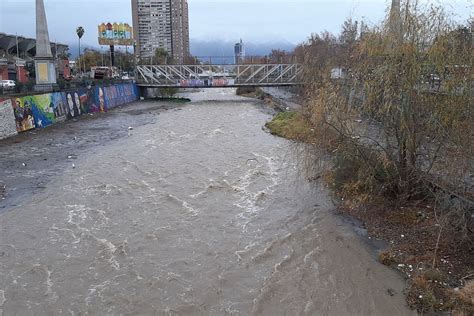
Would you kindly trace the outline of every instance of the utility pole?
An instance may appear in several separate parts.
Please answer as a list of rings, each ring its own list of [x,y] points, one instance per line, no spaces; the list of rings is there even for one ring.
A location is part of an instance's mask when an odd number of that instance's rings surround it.
[[[16,45],[17,57],[19,60],[19,47],[18,40],[18,36],[16,33]]]

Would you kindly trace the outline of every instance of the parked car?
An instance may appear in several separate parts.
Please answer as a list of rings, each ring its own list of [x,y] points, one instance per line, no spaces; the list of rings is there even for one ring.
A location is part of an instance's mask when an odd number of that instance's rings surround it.
[[[13,80],[1,80],[0,83],[1,87],[3,87],[5,89],[14,89],[16,85],[15,81]]]

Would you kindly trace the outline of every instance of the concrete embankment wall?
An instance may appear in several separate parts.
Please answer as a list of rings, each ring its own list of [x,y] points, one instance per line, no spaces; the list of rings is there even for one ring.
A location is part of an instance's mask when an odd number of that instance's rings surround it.
[[[68,91],[18,97],[6,98],[0,97],[0,140],[22,132],[37,128],[45,128],[58,122],[79,117],[84,114],[91,113],[104,112],[117,106],[132,102],[138,100],[140,96],[138,87],[134,84],[131,83],[127,84],[119,84],[108,86],[95,86],[90,89],[82,88]]]

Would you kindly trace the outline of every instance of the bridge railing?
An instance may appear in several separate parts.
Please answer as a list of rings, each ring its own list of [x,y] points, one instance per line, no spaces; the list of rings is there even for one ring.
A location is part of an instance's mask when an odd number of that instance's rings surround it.
[[[192,87],[201,86],[205,87],[226,86],[245,86],[296,85],[301,83],[302,65],[298,64],[241,64],[237,65],[139,65],[136,69],[136,79],[139,84],[150,86],[164,86]]]

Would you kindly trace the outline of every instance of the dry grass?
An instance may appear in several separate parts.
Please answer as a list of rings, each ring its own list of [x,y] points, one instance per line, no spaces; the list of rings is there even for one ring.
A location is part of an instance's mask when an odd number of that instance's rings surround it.
[[[458,307],[454,311],[454,315],[464,316],[470,315],[474,315],[474,280],[470,280],[472,281],[468,281],[464,287],[455,293],[458,303]]]

